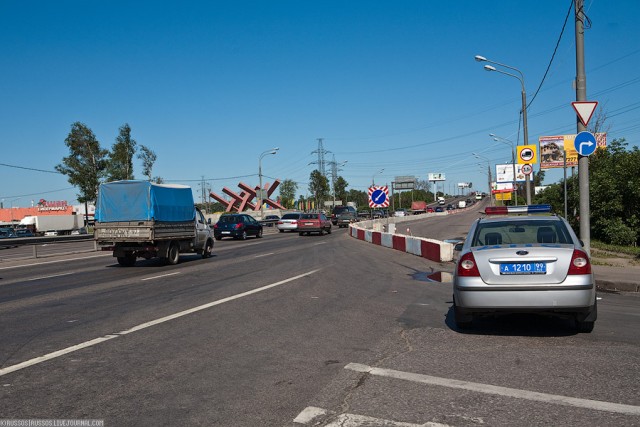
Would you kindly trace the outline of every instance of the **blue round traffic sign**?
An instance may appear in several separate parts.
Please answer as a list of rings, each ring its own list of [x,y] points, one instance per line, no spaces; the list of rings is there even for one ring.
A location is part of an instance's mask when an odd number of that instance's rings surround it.
[[[591,132],[583,131],[576,135],[574,142],[574,146],[579,155],[584,156],[588,156],[596,151],[597,145],[595,136]]]
[[[377,189],[372,192],[371,197],[372,202],[377,205],[383,205],[386,200],[386,193],[381,189]]]

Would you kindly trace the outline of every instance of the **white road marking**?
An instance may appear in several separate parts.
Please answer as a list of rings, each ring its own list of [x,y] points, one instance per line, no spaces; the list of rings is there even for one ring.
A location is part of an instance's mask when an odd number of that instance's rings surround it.
[[[267,290],[311,275],[321,270],[317,269],[278,282],[218,300],[151,321],[138,325],[126,330],[113,334],[106,335],[101,337],[41,356],[4,368],[0,369],[0,376],[2,376],[67,354],[111,340],[144,329],[182,317],[225,303]]]
[[[271,253],[267,253],[254,256],[256,257],[254,258],[258,258],[271,255],[275,254],[272,251]]]
[[[63,273],[46,276],[43,276],[34,278],[26,279],[26,281],[33,281],[46,279],[63,276],[67,275],[74,274],[73,272],[66,272],[68,273]]]
[[[108,255],[111,256],[113,255],[110,253],[106,254],[95,255],[78,258],[65,259],[49,261],[40,262],[29,264],[0,267],[0,270],[27,267],[39,266],[39,265],[59,263],[64,262],[80,260],[84,260],[90,258],[103,257]],[[21,259],[7,259],[6,262],[13,261],[18,261]]]
[[[351,363],[344,367],[352,371],[367,373],[378,376],[392,378],[433,385],[466,390],[480,393],[491,394],[509,397],[582,408],[594,410],[618,413],[629,415],[640,415],[640,406],[622,404],[563,396],[492,385],[451,379],[388,369],[371,367],[363,364]]]
[[[363,426],[380,427],[449,427],[448,425],[437,423],[429,422],[422,424],[418,424],[395,421],[348,413],[344,413],[337,416],[333,412],[322,408],[314,407],[307,407],[295,418],[293,422],[299,424],[311,424],[317,417],[327,415],[334,416],[335,419],[324,426],[329,427],[359,427]]]
[[[173,272],[160,275],[156,276],[149,277],[141,279],[141,281],[153,280],[155,279],[162,278],[174,275],[181,274],[180,270],[176,272]]]

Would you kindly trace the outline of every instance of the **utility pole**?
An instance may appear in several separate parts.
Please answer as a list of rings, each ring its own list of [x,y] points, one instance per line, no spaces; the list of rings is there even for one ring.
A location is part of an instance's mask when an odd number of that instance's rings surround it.
[[[579,206],[579,217],[580,237],[586,251],[590,256],[590,217],[589,194],[589,157],[578,155]],[[586,101],[586,79],[584,55],[584,20],[586,16],[584,13],[584,0],[575,0],[574,11],[575,9],[575,32],[576,54],[576,78],[575,82],[576,92],[576,101]],[[585,127],[577,117],[577,134],[586,130],[586,125]]]
[[[317,154],[318,161],[309,163],[314,165],[314,163],[318,165],[318,170],[322,175],[322,176],[326,177],[326,164],[324,156],[331,152],[324,149],[323,144],[323,138],[318,138],[318,148],[311,153],[313,154]]]

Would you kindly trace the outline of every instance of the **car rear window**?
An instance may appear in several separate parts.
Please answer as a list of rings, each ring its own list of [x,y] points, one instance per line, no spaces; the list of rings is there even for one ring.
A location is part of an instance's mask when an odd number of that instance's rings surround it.
[[[564,223],[556,220],[542,221],[531,221],[523,220],[521,221],[493,221],[479,224],[472,242],[472,246],[480,246],[502,244],[526,244],[545,243],[572,244],[572,239]]]
[[[301,218],[302,219],[316,219],[318,218],[318,214],[303,214]]]
[[[219,220],[220,222],[225,223],[230,223],[234,224],[240,222],[241,222],[241,217],[237,216],[227,215],[229,216],[221,216]]]
[[[298,219],[300,218],[300,214],[298,213],[289,213],[284,215],[283,215],[281,219]]]

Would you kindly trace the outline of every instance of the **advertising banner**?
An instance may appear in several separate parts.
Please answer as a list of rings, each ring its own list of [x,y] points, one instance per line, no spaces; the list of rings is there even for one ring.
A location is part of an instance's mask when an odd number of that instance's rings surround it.
[[[539,137],[540,153],[540,165],[541,169],[561,168],[564,166],[564,157],[566,153],[566,167],[574,167],[578,165],[578,154],[574,146],[575,134],[568,135],[544,136]],[[607,144],[607,133],[596,133],[595,135],[598,148],[606,148]]]
[[[513,164],[496,164],[496,182],[503,183],[513,183]],[[516,167],[516,182],[524,182],[526,179],[526,177],[522,170],[523,165],[517,164]]]
[[[443,173],[428,173],[428,181],[445,181],[445,174]]]

